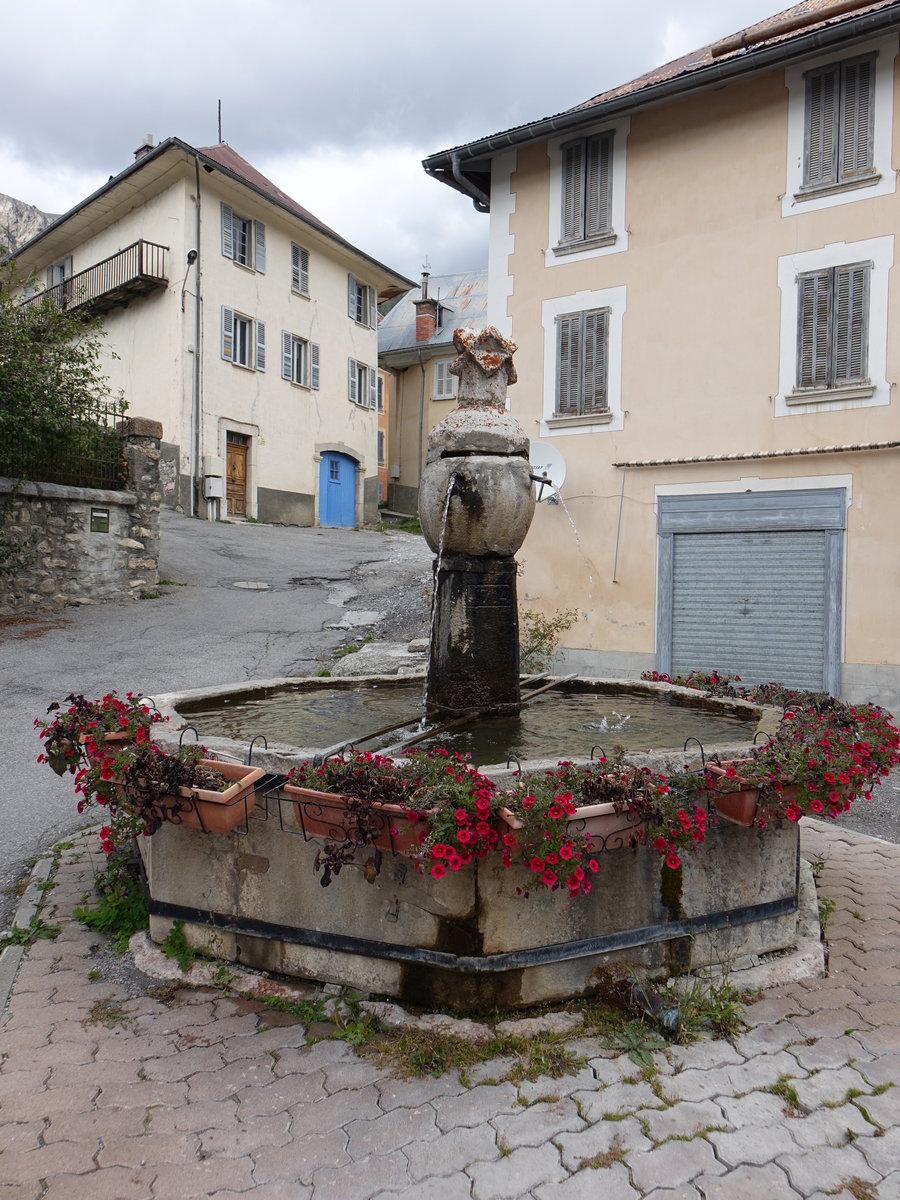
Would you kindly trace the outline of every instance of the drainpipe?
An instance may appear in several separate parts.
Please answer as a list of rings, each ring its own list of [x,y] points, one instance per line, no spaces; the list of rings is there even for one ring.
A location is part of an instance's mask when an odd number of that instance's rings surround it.
[[[201,233],[200,166],[199,156],[195,151],[196,200],[195,204],[196,216],[195,242],[198,252],[195,277],[196,288],[195,311],[194,369],[191,420],[191,466],[190,489],[190,515],[195,516],[195,493],[200,463],[201,375],[200,371],[201,307],[201,276],[202,272]]]
[[[490,198],[470,180],[463,178],[460,167],[460,155],[457,151],[451,155],[451,171],[454,179],[473,200],[473,205],[478,212],[485,213],[490,213]]]
[[[422,358],[421,350],[418,350],[418,356],[421,374],[418,437],[418,467],[417,490],[421,481],[423,469],[423,441],[424,419],[425,389],[425,370]]]

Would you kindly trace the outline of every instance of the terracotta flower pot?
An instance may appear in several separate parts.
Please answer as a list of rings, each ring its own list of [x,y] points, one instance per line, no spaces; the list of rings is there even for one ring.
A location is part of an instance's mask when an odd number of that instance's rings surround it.
[[[291,798],[298,825],[305,838],[321,838],[337,842],[351,841],[348,823],[348,798],[340,794],[322,792],[286,783],[282,791]],[[410,819],[408,810],[400,805],[388,803],[375,803],[371,808],[381,826],[372,844],[378,849],[400,853],[418,845],[428,830],[428,812],[421,813],[418,819]]]
[[[219,773],[224,779],[233,781],[227,789],[219,792],[211,789],[180,787],[178,798],[172,797],[172,815],[169,819],[185,827],[213,832],[227,833],[244,824],[247,817],[254,806],[253,786],[265,773],[262,768],[201,758],[199,766]]]
[[[572,836],[581,834],[590,836],[592,848],[598,851],[627,848],[633,845],[643,827],[643,823],[635,813],[617,811],[611,802],[578,807],[565,823],[568,834]],[[503,807],[498,811],[501,819],[513,833],[522,829],[525,824],[509,808]]]
[[[729,776],[728,769],[738,770],[743,760],[732,760],[721,764],[707,763],[706,772],[716,780],[710,792],[718,815],[729,822],[745,827],[752,827],[756,819],[760,793],[760,788],[746,780],[738,774]]]

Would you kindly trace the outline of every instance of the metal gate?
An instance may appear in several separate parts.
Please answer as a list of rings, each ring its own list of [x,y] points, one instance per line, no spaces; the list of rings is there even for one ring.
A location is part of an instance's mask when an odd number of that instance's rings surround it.
[[[354,528],[356,511],[356,464],[349,456],[336,452],[323,452],[320,467],[319,508],[319,522],[321,526]]]

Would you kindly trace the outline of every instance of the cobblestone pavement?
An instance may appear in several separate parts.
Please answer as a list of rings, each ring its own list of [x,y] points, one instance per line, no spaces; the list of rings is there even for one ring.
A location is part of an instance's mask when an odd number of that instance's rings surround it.
[[[772,989],[746,1010],[746,1029],[731,1042],[708,1040],[656,1054],[656,1080],[641,1080],[632,1061],[585,1037],[571,1044],[588,1062],[573,1076],[522,1083],[489,1082],[489,1066],[466,1089],[455,1074],[402,1080],[333,1039],[307,1045],[302,1026],[258,1003],[208,991],[179,990],[167,998],[138,997],[95,977],[97,935],[84,930],[70,915],[92,880],[92,864],[75,849],[64,852],[42,916],[62,926],[55,941],[36,941],[22,958],[6,1013],[0,1019],[0,1200],[131,1200],[209,1196],[223,1200],[253,1191],[255,1200],[385,1200],[389,1197],[557,1200],[757,1200],[836,1196],[846,1200],[900,1200],[900,982],[900,847],[804,821],[804,855],[823,860],[818,894],[835,902],[828,926],[829,977]]]

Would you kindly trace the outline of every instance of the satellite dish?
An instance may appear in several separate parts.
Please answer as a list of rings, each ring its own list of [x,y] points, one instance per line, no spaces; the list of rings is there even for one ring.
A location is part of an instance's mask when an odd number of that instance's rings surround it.
[[[536,481],[538,502],[557,496],[566,477],[566,466],[560,451],[551,444],[531,441],[529,459],[533,475],[540,477]]]

